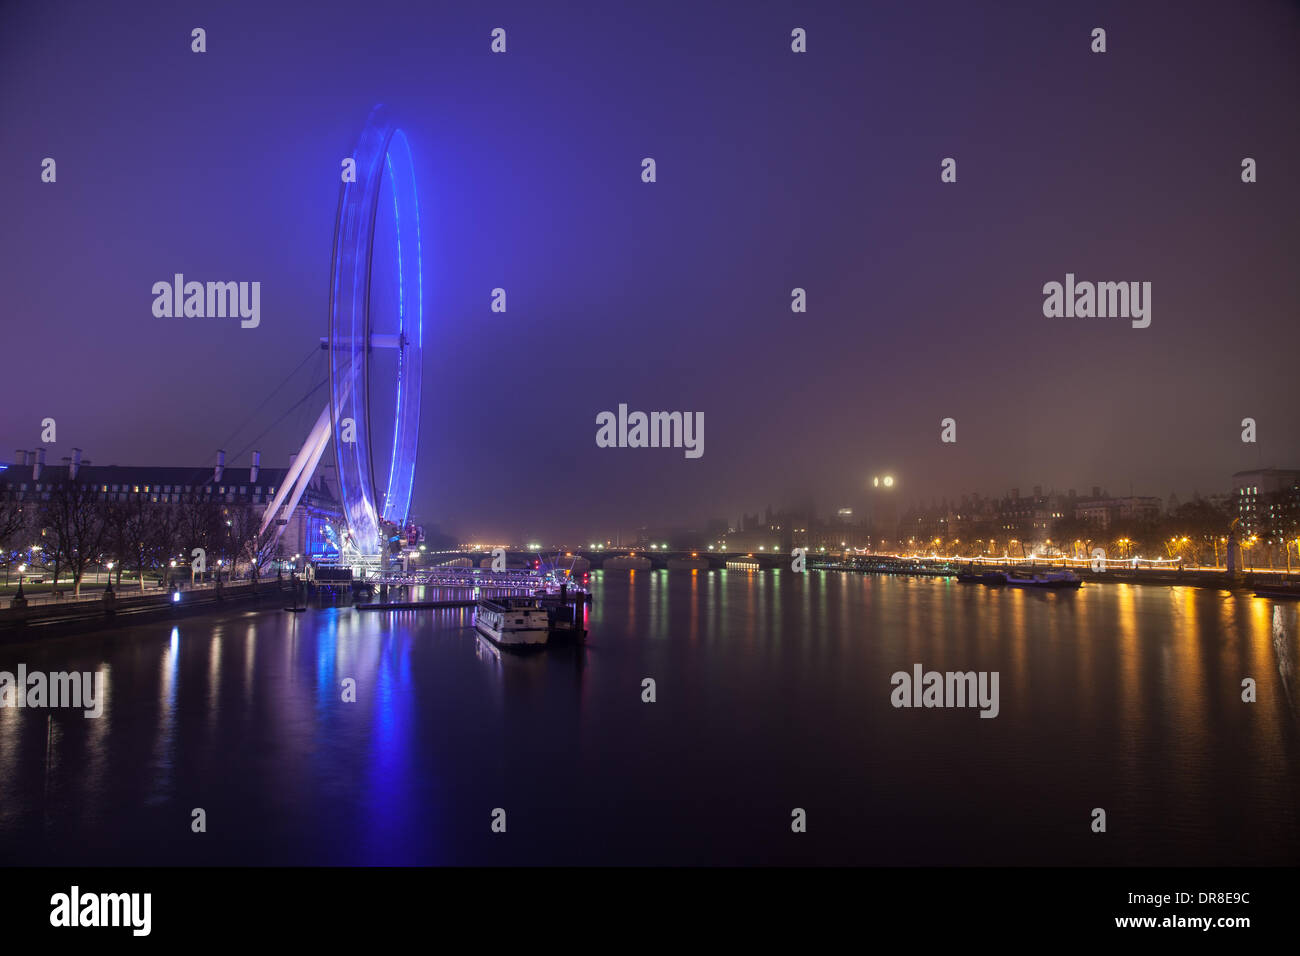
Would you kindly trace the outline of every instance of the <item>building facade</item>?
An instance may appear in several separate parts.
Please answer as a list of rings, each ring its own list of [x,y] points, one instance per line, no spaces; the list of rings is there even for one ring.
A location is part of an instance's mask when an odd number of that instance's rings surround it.
[[[1271,468],[1239,472],[1233,475],[1233,510],[1239,521],[1238,530],[1242,537],[1257,536],[1273,544],[1295,541],[1300,535],[1300,470]]]
[[[238,508],[260,518],[285,480],[290,468],[262,468],[257,452],[248,468],[226,467],[222,452],[214,468],[147,466],[94,465],[75,448],[67,464],[47,465],[44,448],[34,451],[19,450],[12,462],[0,463],[0,499],[13,502],[38,504],[49,501],[59,486],[72,481],[90,492],[93,500],[102,504],[134,502],[151,507],[207,506],[227,514]],[[281,532],[278,551],[285,557],[300,555],[308,559],[332,555],[336,550],[337,536],[333,534],[341,525],[343,515],[333,488],[320,467]]]

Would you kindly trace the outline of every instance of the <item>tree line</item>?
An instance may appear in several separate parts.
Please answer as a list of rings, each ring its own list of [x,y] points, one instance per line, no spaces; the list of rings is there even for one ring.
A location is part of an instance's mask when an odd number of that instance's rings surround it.
[[[1005,551],[1013,557],[1021,557],[1049,542],[1062,553],[1089,557],[1095,548],[1105,549],[1108,558],[1121,560],[1137,556],[1182,561],[1188,565],[1225,565],[1235,512],[1200,497],[1151,519],[1114,519],[1104,529],[1075,514],[1052,521],[1050,531],[1041,533],[1033,540],[1019,540],[1001,526],[1001,519],[995,516],[983,516],[963,522],[956,535],[940,537],[940,543],[960,557],[971,557]],[[1295,566],[1300,546],[1297,529],[1280,517],[1254,537],[1237,531],[1236,542],[1242,567],[1281,568]],[[917,511],[904,516],[904,526],[917,519]],[[1276,495],[1263,500],[1282,503],[1283,495]],[[912,540],[913,546],[930,542]]]
[[[65,480],[50,487],[48,497],[34,500],[12,497],[0,500],[0,556],[8,571],[19,565],[38,566],[58,584],[61,576],[70,576],[77,595],[88,570],[112,563],[112,579],[118,588],[127,575],[144,589],[146,577],[161,572],[164,577],[211,580],[216,573],[225,577],[259,575],[267,564],[284,556],[281,547],[260,540],[259,532],[262,509],[250,502],[227,503],[190,495],[177,502],[154,502],[149,495],[133,494],[122,500],[102,493],[94,486]],[[201,569],[194,571],[195,549],[201,549]]]

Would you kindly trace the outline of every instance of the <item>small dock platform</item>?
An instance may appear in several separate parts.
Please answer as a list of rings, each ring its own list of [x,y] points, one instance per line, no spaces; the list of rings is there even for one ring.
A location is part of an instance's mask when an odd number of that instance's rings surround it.
[[[382,602],[360,603],[355,605],[356,610],[402,610],[425,609],[474,608],[478,603],[477,599],[471,598],[467,599],[460,599],[408,602]]]

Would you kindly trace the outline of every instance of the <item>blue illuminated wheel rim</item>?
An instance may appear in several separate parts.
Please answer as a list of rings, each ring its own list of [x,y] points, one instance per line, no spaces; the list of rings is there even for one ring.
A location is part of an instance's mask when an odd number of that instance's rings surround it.
[[[332,257],[328,348],[330,359],[331,420],[341,504],[355,547],[363,554],[375,554],[380,550],[380,519],[404,527],[408,514],[413,485],[420,416],[422,355],[422,271],[418,204],[412,156],[405,134],[391,122],[386,108],[380,105],[371,112],[352,157],[356,166],[356,181],[341,183]],[[397,241],[398,309],[396,336],[374,336],[370,300],[375,228],[384,173],[391,184]],[[378,344],[398,348],[396,406],[390,470],[382,503],[377,499],[369,402],[371,353]],[[344,442],[345,433],[356,440]],[[353,431],[344,428],[350,419]]]

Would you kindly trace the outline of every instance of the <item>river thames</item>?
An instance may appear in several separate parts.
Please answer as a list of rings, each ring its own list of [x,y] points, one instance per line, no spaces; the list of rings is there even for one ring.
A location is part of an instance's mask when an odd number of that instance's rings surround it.
[[[1300,861],[1300,721],[1283,673],[1297,657],[1297,604],[1192,588],[1090,583],[1073,594],[990,588],[947,580],[818,572],[593,572],[588,642],[523,657],[501,652],[475,635],[470,610],[371,612],[326,606],[298,614],[238,610],[0,650],[1,671],[104,671],[106,702],[98,720],[71,709],[0,709],[0,858],[11,864],[902,864],[1293,865]],[[976,708],[895,708],[891,674],[924,670],[999,672],[998,716],[986,720]],[[1242,702],[1244,678],[1256,681],[1257,702]],[[791,832],[794,809],[806,813],[806,833]],[[207,832],[192,832],[193,810],[204,810]],[[1106,811],[1106,832],[1093,832],[1094,808]],[[346,679],[356,681],[356,702],[344,702]],[[504,810],[505,833],[491,829],[496,809]],[[654,680],[655,702],[642,700],[646,678]]]

